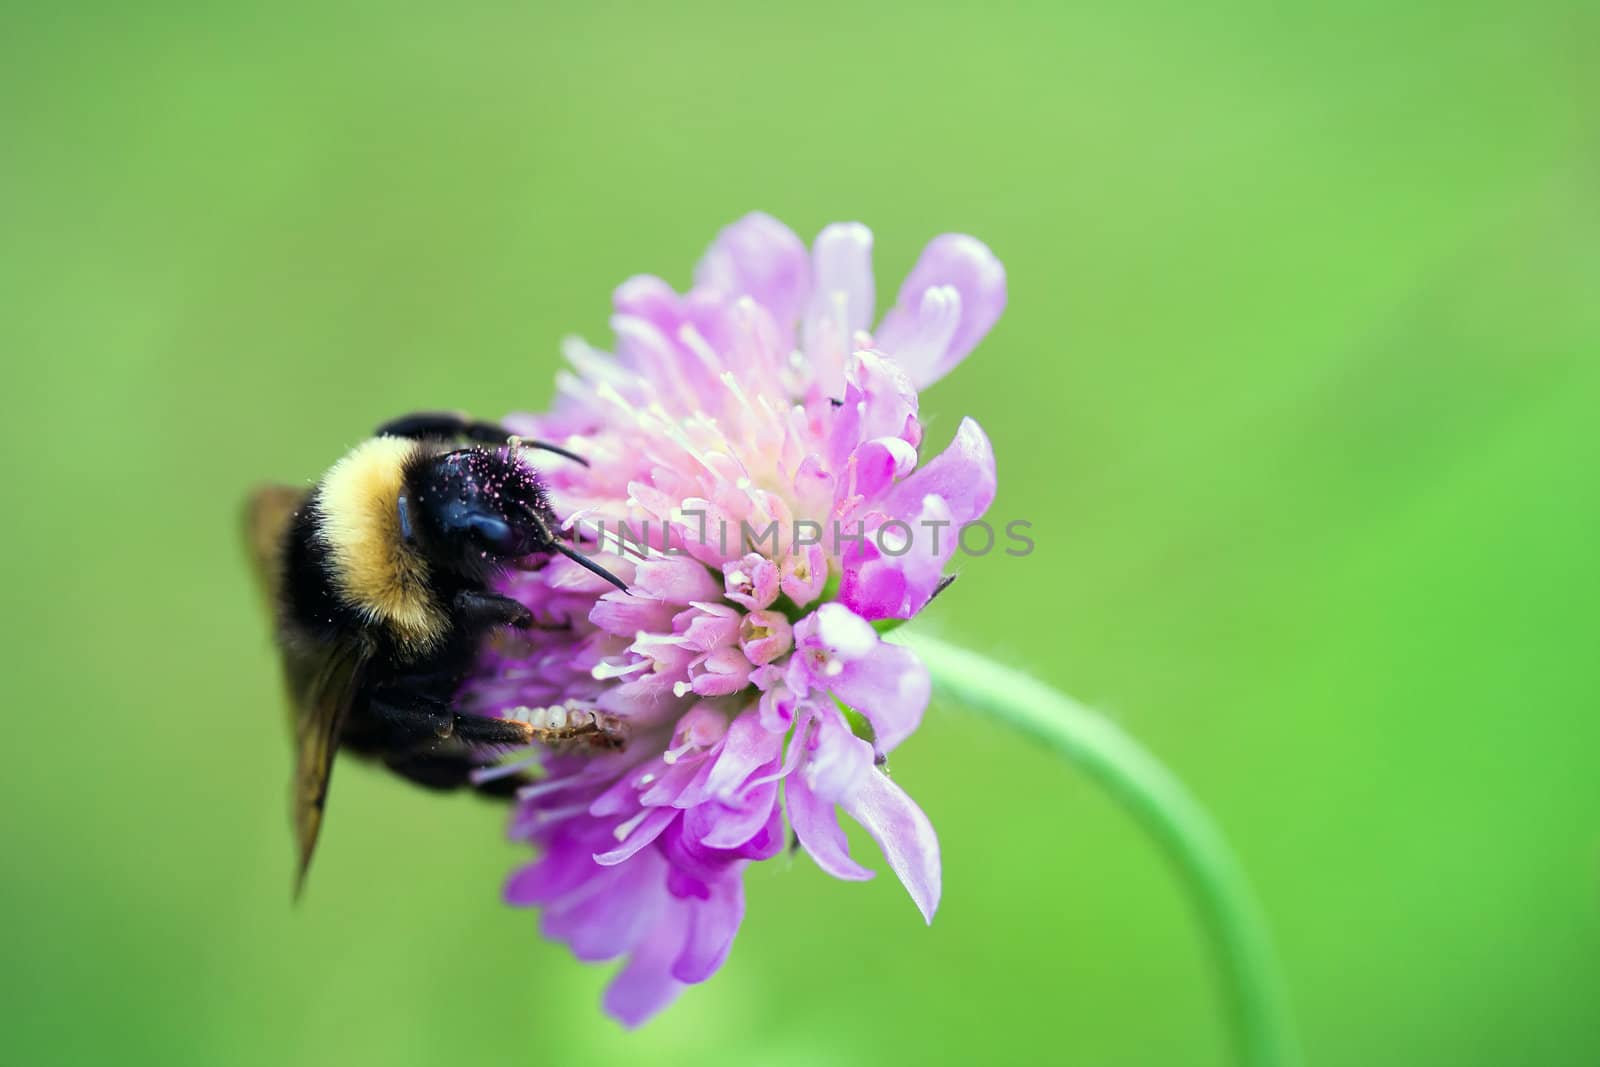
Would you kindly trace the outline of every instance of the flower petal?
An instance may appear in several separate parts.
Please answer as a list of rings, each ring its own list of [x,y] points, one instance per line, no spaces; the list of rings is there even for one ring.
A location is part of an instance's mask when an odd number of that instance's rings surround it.
[[[658,837],[670,822],[680,814],[677,808],[668,806],[645,809],[637,818],[637,823],[630,820],[620,825],[617,829],[624,831],[623,836],[617,839],[616,847],[604,852],[596,852],[593,857],[594,862],[602,866],[615,866],[631,858]]]
[[[857,346],[856,335],[871,328],[875,303],[875,284],[871,263],[872,231],[858,223],[836,223],[825,228],[814,243],[812,255],[814,286],[802,328],[802,346],[811,364],[812,379],[823,396],[839,397],[844,389],[843,372],[846,356]]]
[[[941,497],[948,503],[952,520],[959,525],[970,522],[982,515],[993,501],[997,485],[996,466],[992,446],[978,423],[970,418],[963,418],[950,445],[942,452],[885,493],[879,506],[890,515],[913,515],[921,511],[924,497],[932,494]]]
[[[869,228],[858,222],[834,223],[824,228],[815,241],[812,256],[814,274],[813,313],[829,314],[839,308],[834,298],[841,295],[844,299],[840,321],[845,339],[871,326],[875,307],[875,281],[872,268],[873,235]]]
[[[903,616],[907,595],[907,579],[902,569],[894,565],[894,560],[886,558],[869,539],[851,547],[842,560],[843,570],[839,592],[839,602],[864,619],[872,621]]]
[[[866,829],[882,848],[887,862],[905,886],[925,919],[930,925],[941,895],[941,873],[939,844],[931,823],[911,798],[885,774],[875,770],[860,777],[853,791],[841,799],[841,805],[847,813]]]
[[[781,752],[782,734],[768,731],[762,724],[759,711],[747,710],[735,719],[726,732],[723,746],[709,777],[707,787],[712,796],[725,800],[731,800],[737,792],[760,767],[777,759]]]
[[[576,889],[597,872],[590,848],[559,840],[552,845],[541,859],[516,871],[507,882],[503,897],[509,905],[524,907],[548,904]]]
[[[929,288],[923,293],[904,330],[890,331],[887,327],[879,342],[884,350],[902,369],[914,387],[922,385],[920,377],[931,372],[927,370],[942,361],[959,327],[961,319],[961,296],[954,287],[941,285]],[[619,356],[624,355],[624,350],[619,347]]]
[[[865,498],[869,500],[914,469],[918,460],[916,448],[899,437],[881,437],[868,440],[859,445],[849,459],[848,467],[853,473],[853,483],[845,486],[845,492]]]
[[[806,779],[808,787],[827,803],[832,803],[853,788],[858,779],[865,776],[873,765],[874,753],[871,745],[850,733],[837,709],[831,708],[816,718],[816,730],[807,759],[800,772]]]
[[[601,876],[598,890],[577,893],[546,908],[541,918],[540,929],[544,936],[567,943],[574,955],[585,963],[613,959],[630,950],[645,937],[661,906],[658,887],[665,874],[665,864],[657,857],[647,857],[652,861],[630,864]]]
[[[784,559],[781,566],[781,589],[799,608],[807,607],[822,592],[828,578],[828,567],[824,548],[818,543],[798,545]]]
[[[811,263],[804,244],[786,225],[765,213],[754,212],[723,229],[695,269],[694,285],[719,291],[732,300],[749,295],[768,310],[781,330],[792,330],[806,304],[811,288]]]
[[[920,350],[913,361],[902,361],[902,365],[918,387],[924,387],[944,376],[969,353],[997,321],[1006,304],[1006,277],[1004,267],[983,242],[964,234],[944,234],[930,242],[900,290],[896,305],[885,317],[876,334],[877,346],[894,357],[909,344],[921,327],[925,293],[939,287],[950,287],[959,296],[959,322],[942,350]]]
[[[687,936],[689,903],[672,898],[647,936],[635,949],[627,964],[606,989],[603,999],[604,1010],[629,1028],[637,1027],[671,1004],[686,986],[672,976],[673,965],[681,952]]]
[[[711,977],[725,961],[744,915],[745,903],[741,877],[735,875],[712,884],[708,899],[694,901],[689,906],[690,916],[688,933],[682,951],[672,965],[671,972],[673,979],[692,984],[702,982]]]
[[[659,277],[647,275],[637,275],[623,282],[613,293],[613,307],[617,314],[649,321],[668,337],[675,335],[683,319],[682,300],[669,284]]]
[[[699,805],[686,814],[685,831],[705,847],[720,850],[738,849],[764,830],[770,821],[776,803],[777,781],[769,781],[752,789],[735,803],[713,801]]]
[[[867,622],[842,605],[831,603],[822,605],[816,612],[801,621],[796,630],[797,639],[803,627],[808,640],[814,633],[815,639],[800,642],[807,645],[815,644],[827,650],[830,656],[848,662],[868,656],[879,643],[878,635]]]
[[[688,604],[695,601],[714,601],[720,598],[721,590],[705,567],[686,557],[674,556],[668,558],[643,561],[637,564],[634,583],[636,593],[678,603]]]
[[[801,845],[825,873],[843,880],[863,881],[873,878],[875,873],[855,862],[849,855],[847,839],[838,822],[833,803],[820,799],[804,780],[804,774],[793,774],[785,779],[785,804],[792,828]]]
[[[923,608],[939,587],[945,566],[958,548],[959,529],[947,501],[935,494],[923,498],[921,512],[911,524],[912,535],[908,548],[896,557],[882,552],[871,542],[864,543],[845,557],[839,595],[841,602],[865,619],[910,618]]]
[[[640,596],[620,596],[614,597],[602,597],[589,612],[589,621],[611,634],[631,639],[639,630],[660,631],[670,629],[673,607],[664,602]]]
[[[842,404],[834,412],[833,424],[829,430],[827,459],[835,470],[842,470],[852,454],[863,441],[879,437],[901,437],[914,447],[920,443],[920,426],[917,422],[918,398],[916,390],[905,371],[891,359],[869,350],[853,353],[847,365],[847,385]],[[844,486],[836,486],[836,496],[845,492]]]
[[[737,692],[747,685],[751,667],[750,662],[740,648],[718,648],[709,654],[695,667],[689,687],[698,695],[709,697],[724,696]]]
[[[875,746],[882,752],[892,751],[919,726],[931,694],[931,683],[928,669],[915,654],[902,646],[881,642],[870,655],[847,666],[843,672],[829,682],[835,696],[866,717],[873,725]]]

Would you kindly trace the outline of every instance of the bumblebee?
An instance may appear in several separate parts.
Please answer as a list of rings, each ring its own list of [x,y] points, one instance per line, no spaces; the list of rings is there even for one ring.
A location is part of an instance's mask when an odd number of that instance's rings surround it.
[[[300,892],[318,838],[335,752],[341,748],[378,762],[416,784],[435,789],[475,788],[505,796],[522,783],[510,776],[476,785],[473,772],[493,762],[498,750],[539,740],[616,746],[621,739],[600,719],[535,713],[517,718],[493,718],[456,711],[452,701],[487,636],[501,628],[529,628],[535,621],[525,605],[491,591],[491,581],[510,567],[533,569],[558,552],[625,591],[622,581],[557,538],[559,526],[537,473],[525,460],[525,449],[545,450],[584,464],[584,459],[548,443],[518,440],[499,426],[448,413],[422,413],[390,421],[343,457],[309,490],[267,485],[252,493],[246,508],[247,541],[272,605],[293,717],[297,761],[291,802],[299,853],[295,894]]]

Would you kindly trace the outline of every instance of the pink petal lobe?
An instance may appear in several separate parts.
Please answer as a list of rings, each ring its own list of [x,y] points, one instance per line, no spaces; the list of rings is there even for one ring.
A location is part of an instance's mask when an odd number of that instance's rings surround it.
[[[911,798],[885,774],[875,770],[860,777],[854,790],[840,800],[842,808],[869,832],[883,850],[886,860],[905,886],[925,920],[931,924],[941,893],[940,846],[931,823]]]
[[[615,848],[594,854],[593,861],[602,866],[615,866],[632,857],[657,838],[666,827],[679,813],[677,808],[668,806],[647,809],[640,822],[631,827],[624,837],[619,840]]]
[[[884,494],[880,505],[887,514],[906,516],[915,515],[922,510],[924,496],[933,495],[943,498],[949,506],[951,520],[959,525],[972,521],[983,514],[993,501],[997,485],[996,467],[992,446],[978,423],[970,418],[963,418],[950,445],[942,452]]]
[[[901,646],[882,642],[865,658],[849,665],[831,684],[832,693],[866,717],[873,726],[876,748],[882,752],[890,752],[917,729],[930,699],[931,681],[927,668],[913,652]]]
[[[803,774],[793,774],[785,779],[785,801],[792,828],[801,845],[825,873],[843,880],[865,881],[876,873],[855,862],[849,855],[847,839],[838,822],[833,803],[821,799],[805,782]]]
[[[806,304],[811,288],[811,259],[803,242],[784,224],[764,213],[753,212],[723,229],[695,270],[695,285],[720,292],[732,300],[748,295],[766,308],[782,330],[792,330]]]
[[[707,787],[712,796],[730,800],[736,792],[762,766],[778,758],[782,745],[782,735],[768,730],[762,725],[759,712],[748,710],[734,719],[726,734],[723,748],[709,776]]]
[[[692,984],[706,981],[720,968],[730,951],[745,911],[745,903],[741,877],[736,876],[719,880],[711,886],[708,898],[690,904],[690,918],[688,934],[682,951],[671,967],[672,977],[679,981]]]
[[[825,228],[815,241],[812,255],[814,288],[807,307],[802,330],[802,346],[810,361],[814,382],[825,396],[836,397],[842,393],[845,357],[857,346],[856,337],[871,327],[875,304],[875,283],[872,271],[872,233],[860,223],[836,223]]]
[[[997,321],[1006,304],[1006,277],[1004,267],[984,243],[964,234],[945,234],[931,241],[902,286],[895,306],[885,317],[876,334],[877,345],[892,356],[907,347],[921,328],[925,294],[932,289],[948,286],[959,298],[959,321],[947,342],[938,349],[922,349],[913,361],[901,363],[918,387],[925,387],[943,377],[969,353]]]
[[[606,989],[603,999],[604,1010],[629,1028],[637,1027],[671,1004],[686,986],[671,975],[672,967],[686,940],[688,917],[688,903],[672,899],[649,934],[635,949],[627,964]]]
[[[824,228],[814,243],[813,256],[814,273],[813,314],[826,315],[842,310],[839,322],[845,338],[871,327],[875,301],[875,283],[872,267],[873,236],[869,228],[859,222],[834,223]]]

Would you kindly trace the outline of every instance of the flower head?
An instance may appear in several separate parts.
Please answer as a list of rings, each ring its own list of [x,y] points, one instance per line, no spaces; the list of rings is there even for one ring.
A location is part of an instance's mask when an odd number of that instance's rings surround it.
[[[508,427],[586,455],[589,467],[554,459],[544,469],[556,510],[593,541],[597,561],[628,581],[626,594],[563,558],[506,579],[504,591],[528,605],[542,628],[490,650],[461,697],[480,713],[525,715],[535,707],[615,722],[627,741],[619,751],[529,752],[516,767],[537,764],[543,775],[520,794],[511,833],[543,850],[507,884],[509,902],[543,907],[542,929],[585,960],[628,959],[606,994],[606,1010],[634,1026],[722,965],[743,916],[742,870],[784,848],[785,828],[825,872],[847,880],[873,876],[849,854],[837,809],[864,826],[929,922],[940,899],[939,845],[927,817],[882,769],[888,753],[917,728],[930,695],[927,668],[908,650],[881,640],[882,621],[912,618],[938,592],[961,525],[982,515],[996,491],[993,452],[977,423],[964,419],[949,446],[925,461],[917,391],[951,370],[993,325],[1005,303],[1004,270],[975,238],[949,234],[931,242],[875,331],[870,231],[854,222],[826,227],[810,249],[776,219],[754,213],[720,232],[682,295],[656,277],[633,277],[615,292],[615,355],[569,340],[554,410],[506,419]]]

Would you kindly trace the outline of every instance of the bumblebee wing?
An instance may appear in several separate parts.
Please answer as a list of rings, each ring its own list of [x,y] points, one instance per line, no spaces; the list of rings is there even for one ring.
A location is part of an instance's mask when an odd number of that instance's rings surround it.
[[[247,498],[244,517],[244,530],[246,546],[263,590],[270,596],[275,596],[280,582],[283,554],[289,530],[310,492],[306,488],[272,484],[258,487]]]
[[[340,641],[319,649],[315,656],[289,662],[290,687],[296,703],[296,769],[292,796],[293,820],[299,850],[295,892],[298,898],[315,848],[326,801],[333,761],[343,727],[357,694],[369,652],[356,641]]]

